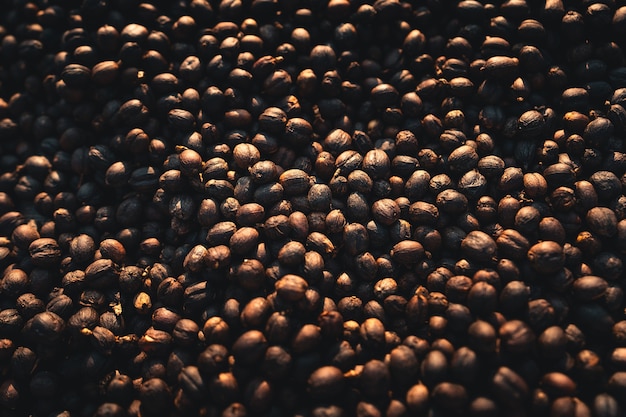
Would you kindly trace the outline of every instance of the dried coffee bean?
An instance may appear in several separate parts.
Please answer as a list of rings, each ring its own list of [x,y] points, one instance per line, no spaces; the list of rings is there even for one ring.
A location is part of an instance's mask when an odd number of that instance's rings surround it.
[[[433,401],[443,409],[448,411],[457,412],[466,408],[468,400],[468,395],[466,389],[462,385],[446,382],[442,382],[434,387],[432,394]]]
[[[318,369],[312,373],[308,381],[308,389],[311,396],[316,399],[327,400],[335,397],[341,394],[344,384],[344,377],[342,372],[338,368],[331,366],[326,366]]]
[[[619,404],[615,398],[609,394],[605,393],[601,393],[594,398],[592,411],[593,410],[594,414],[603,417],[609,417],[618,416],[621,412],[621,408]]]
[[[49,343],[57,341],[61,337],[65,327],[65,323],[63,319],[54,313],[47,311],[37,314],[25,324],[24,331],[32,338],[36,341],[42,343]]]
[[[398,218],[400,214],[400,209],[397,203],[390,199],[383,199],[374,202],[372,206],[372,215],[374,220],[384,225],[389,226],[395,222]]]
[[[446,379],[448,372],[448,363],[444,354],[437,350],[431,350],[426,356],[422,362],[420,368],[423,381],[428,386],[435,386]]]
[[[306,289],[308,288],[307,282],[301,277],[291,274],[289,274],[284,276],[275,284],[277,293],[283,298],[288,301],[297,301],[304,297]]]
[[[505,257],[516,260],[523,260],[529,248],[529,242],[524,236],[514,229],[506,229],[499,235],[496,241],[498,248],[499,254]]]
[[[28,249],[33,263],[38,266],[43,267],[51,267],[57,264],[61,257],[61,250],[58,244],[54,239],[48,238],[41,238],[35,240],[30,244]]]
[[[602,237],[612,237],[615,233],[617,225],[617,219],[613,211],[604,207],[595,207],[587,212],[586,219],[591,231]]]
[[[502,347],[513,353],[523,353],[529,351],[535,340],[535,336],[533,332],[527,324],[519,320],[513,320],[507,322],[500,327],[499,332],[501,339]]]
[[[534,245],[528,250],[527,256],[533,268],[538,272],[543,274],[547,274],[556,272],[563,267],[564,260],[563,249],[559,244],[553,241],[545,241]]]
[[[95,289],[106,289],[111,287],[117,280],[120,273],[118,266],[110,259],[101,259],[93,262],[85,269],[85,281],[87,284]]]
[[[464,212],[467,208],[468,202],[466,197],[462,194],[455,190],[451,189],[447,189],[438,194],[436,200],[437,207],[442,211],[446,213],[455,215]]]
[[[600,277],[594,276],[584,276],[575,280],[573,286],[574,295],[582,301],[592,301],[597,300],[603,297],[608,288],[608,283]]]
[[[528,395],[528,386],[521,376],[509,368],[503,366],[499,368],[492,378],[492,388],[494,393],[499,400],[510,408],[521,405]]]
[[[424,249],[422,245],[418,242],[410,240],[404,240],[394,245],[391,251],[391,255],[394,260],[402,264],[416,264],[422,257],[424,253]]]
[[[483,262],[488,261],[495,255],[497,248],[496,242],[491,237],[485,233],[480,231],[472,231],[461,241],[461,248],[464,254],[469,258],[474,260]]]
[[[267,348],[267,342],[264,336],[260,331],[254,330],[249,330],[241,335],[234,343],[232,347],[232,353],[236,360],[240,361],[243,364],[251,365],[261,360]]]
[[[305,246],[301,242],[294,241],[286,243],[278,252],[277,258],[281,263],[290,266],[296,266],[301,264],[304,260],[306,252]]]
[[[233,253],[239,255],[247,253],[251,251],[256,247],[258,243],[259,235],[258,231],[254,228],[250,227],[242,227],[233,233],[229,241],[229,245]]]

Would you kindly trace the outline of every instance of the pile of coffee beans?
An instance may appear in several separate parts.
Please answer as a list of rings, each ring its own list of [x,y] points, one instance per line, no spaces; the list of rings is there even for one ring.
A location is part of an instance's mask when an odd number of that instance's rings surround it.
[[[341,417],[464,416],[475,417],[623,417],[626,412],[626,318],[624,258],[626,251],[626,3],[622,0],[220,0],[4,0],[0,20],[0,415],[10,417]]]

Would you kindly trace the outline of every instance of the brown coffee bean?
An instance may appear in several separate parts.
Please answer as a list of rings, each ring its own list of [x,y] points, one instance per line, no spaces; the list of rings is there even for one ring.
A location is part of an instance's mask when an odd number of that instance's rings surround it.
[[[567,336],[565,332],[561,327],[555,326],[550,326],[543,331],[539,336],[537,341],[541,352],[544,356],[551,358],[557,358],[565,351],[567,344]]]
[[[465,256],[471,259],[481,262],[489,261],[496,254],[497,246],[495,241],[490,236],[483,232],[479,231],[472,231],[461,241],[461,248]]]
[[[576,390],[576,384],[565,374],[558,372],[552,372],[544,375],[541,380],[541,387],[549,396],[558,397],[570,396],[574,394]]]
[[[597,394],[594,399],[593,406],[593,413],[599,417],[611,417],[620,415],[621,411],[621,407],[615,398],[609,394],[605,393]]]
[[[289,242],[282,247],[278,253],[278,260],[282,263],[289,266],[297,266],[303,263],[306,252],[306,248],[301,242],[293,241]]]
[[[58,244],[54,239],[48,238],[39,238],[30,243],[28,250],[33,263],[38,266],[43,267],[50,267],[56,265],[59,261],[61,257],[61,250]]]
[[[445,287],[445,293],[449,301],[455,303],[461,303],[465,304],[466,299],[473,284],[471,278],[466,276],[458,275],[452,277],[447,280]]]
[[[294,353],[299,355],[316,350],[322,341],[321,331],[318,325],[311,324],[306,324],[296,332],[292,341],[291,346]]]
[[[384,225],[389,226],[395,222],[398,218],[400,214],[400,209],[398,205],[394,200],[388,199],[376,200],[372,205],[372,215],[374,220]]]
[[[293,274],[289,274],[284,276],[279,280],[277,281],[275,285],[278,295],[287,301],[297,301],[303,298],[308,287],[308,283],[301,277]]]
[[[477,320],[469,326],[468,330],[469,346],[476,351],[482,353],[490,353],[495,352],[496,348],[497,338],[496,331],[490,323],[482,320]]]
[[[85,269],[85,282],[93,288],[96,289],[105,289],[109,288],[117,282],[120,271],[118,266],[110,259],[101,259],[93,262]]]
[[[446,357],[440,350],[431,350],[425,357],[420,366],[420,369],[423,381],[426,386],[433,387],[447,378],[448,372],[448,362]]]
[[[565,416],[569,415],[580,416],[590,416],[591,412],[587,405],[578,398],[574,397],[561,397],[554,401],[551,408],[551,415],[556,416]]]
[[[615,236],[617,224],[617,219],[614,212],[608,208],[604,207],[595,207],[587,211],[586,220],[592,233],[594,233],[602,237],[610,237]]]
[[[573,286],[574,295],[582,301],[590,301],[597,300],[603,297],[608,287],[608,283],[600,277],[594,276],[584,276],[575,280]]]
[[[419,371],[419,365],[417,357],[411,348],[402,345],[393,349],[390,353],[389,365],[391,376],[393,381],[403,386],[407,386],[412,382],[413,378]]]
[[[442,382],[434,387],[431,397],[434,403],[440,406],[443,410],[447,410],[453,412],[458,412],[465,409],[467,407],[468,399],[468,394],[466,389],[462,385],[446,382]]]
[[[144,352],[158,356],[164,356],[169,353],[172,341],[172,336],[167,332],[153,328],[148,328],[138,342],[139,348]]]
[[[399,263],[406,265],[410,265],[418,263],[424,254],[424,249],[422,245],[418,242],[411,240],[403,240],[403,241],[396,243],[391,250],[391,256],[393,260]]]
[[[376,397],[385,396],[389,389],[391,376],[387,367],[382,361],[376,360],[369,360],[363,367],[362,373],[360,377],[360,390],[366,395],[370,397]]]
[[[546,195],[548,187],[547,181],[545,179],[541,174],[537,173],[525,173],[523,179],[524,191],[529,197],[534,199],[539,198]]]
[[[317,400],[326,400],[334,398],[341,394],[345,384],[343,374],[340,369],[333,366],[324,366],[312,373],[307,382],[310,395]]]
[[[544,274],[548,274],[556,272],[563,267],[564,261],[563,249],[559,244],[553,241],[545,241],[534,245],[529,250],[527,256],[533,268],[538,272]]]
[[[428,409],[429,391],[427,387],[423,384],[419,383],[410,388],[407,392],[406,397],[406,402],[409,409],[415,413],[419,413],[424,411]]]
[[[503,366],[499,368],[492,378],[492,388],[495,395],[501,402],[511,408],[521,405],[528,395],[528,386],[521,376],[509,368]]]
[[[232,347],[232,353],[236,360],[240,361],[241,363],[250,365],[260,360],[264,355],[267,348],[267,342],[264,336],[260,331],[254,330],[249,330],[241,335],[234,343]]]
[[[525,323],[519,320],[511,320],[501,326],[498,332],[500,336],[502,347],[513,353],[525,353],[532,347],[535,341],[535,336],[531,328]]]

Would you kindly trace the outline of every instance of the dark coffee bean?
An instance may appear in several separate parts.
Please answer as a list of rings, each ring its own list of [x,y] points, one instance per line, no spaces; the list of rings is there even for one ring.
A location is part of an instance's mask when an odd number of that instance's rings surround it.
[[[584,276],[575,280],[573,286],[574,293],[577,298],[583,301],[591,301],[599,299],[604,296],[605,293],[608,288],[607,282],[601,278],[596,276]]]
[[[434,350],[428,353],[421,364],[421,372],[424,383],[428,386],[434,386],[446,379],[448,372],[448,364],[445,355],[439,351]]]
[[[424,249],[422,245],[418,242],[410,240],[404,240],[394,245],[391,251],[391,255],[394,260],[402,264],[414,264],[418,262],[424,253]]]
[[[157,356],[164,356],[168,353],[171,346],[172,337],[169,333],[159,330],[153,328],[149,328],[138,341],[138,345],[141,350],[147,353]]]
[[[442,382],[434,387],[432,394],[433,401],[443,409],[448,411],[457,412],[464,409],[467,405],[468,399],[468,395],[466,389],[462,385],[446,382]]]
[[[297,301],[303,298],[308,287],[307,282],[301,277],[291,274],[287,275],[283,276],[280,280],[276,282],[276,290],[279,296],[283,298],[287,301]]]
[[[529,242],[524,236],[514,229],[506,229],[499,235],[496,241],[499,253],[503,256],[511,259],[520,260],[524,258],[529,248]]]
[[[521,405],[528,395],[528,387],[525,381],[515,372],[509,368],[505,367],[500,367],[492,378],[492,388],[497,398],[503,403],[510,407],[513,407]]]
[[[43,267],[50,267],[55,265],[60,259],[61,255],[61,251],[58,244],[54,239],[48,238],[42,238],[34,240],[30,245],[28,249],[32,260],[35,265]]]
[[[479,261],[488,261],[495,255],[497,248],[496,242],[491,237],[485,233],[480,231],[472,231],[461,241],[461,248],[465,255],[472,259]]]
[[[254,330],[249,330],[241,335],[235,342],[233,345],[232,352],[235,357],[235,359],[240,361],[244,364],[253,364],[262,358],[267,348],[267,341],[261,332]]]
[[[478,352],[485,353],[495,352],[496,344],[497,340],[496,336],[496,332],[492,325],[485,321],[477,320],[468,327],[468,332],[470,347]]]
[[[546,329],[539,335],[538,340],[539,346],[541,350],[541,353],[547,357],[556,358],[564,352],[567,344],[567,338],[564,330],[557,326],[551,326]]]
[[[615,398],[609,394],[605,393],[602,393],[597,395],[594,399],[592,408],[594,415],[601,417],[607,417],[618,416],[621,412],[621,408],[619,404]]]
[[[171,392],[166,382],[158,378],[152,378],[143,382],[139,390],[139,394],[141,401],[141,410],[150,414],[156,414],[165,410],[169,410],[171,406]]]
[[[406,396],[406,401],[408,408],[412,411],[417,413],[422,412],[428,409],[429,390],[425,385],[420,383],[415,385],[408,390]]]
[[[613,211],[604,207],[595,207],[587,212],[586,219],[591,231],[602,237],[612,237],[615,233],[617,222],[616,216]]]
[[[553,273],[557,271],[563,266],[564,258],[562,248],[558,243],[551,241],[544,241],[531,247],[528,252],[528,258],[533,268],[538,272],[544,274]]]
[[[311,374],[308,381],[308,390],[311,396],[316,399],[320,399],[324,400],[334,398],[341,394],[344,386],[344,377],[342,372],[338,368],[331,366],[324,367],[321,367]]]
[[[110,259],[100,259],[90,264],[85,270],[85,282],[92,287],[96,289],[106,289],[113,285],[117,280],[120,273],[118,266]]]
[[[65,327],[65,323],[63,319],[57,315],[48,311],[37,314],[25,324],[25,328],[24,329],[35,341],[40,342],[48,343],[57,341],[61,337]]]
[[[498,331],[501,338],[502,346],[513,353],[523,353],[528,351],[535,341],[535,335],[529,326],[525,323],[519,320],[511,320],[502,325]]]

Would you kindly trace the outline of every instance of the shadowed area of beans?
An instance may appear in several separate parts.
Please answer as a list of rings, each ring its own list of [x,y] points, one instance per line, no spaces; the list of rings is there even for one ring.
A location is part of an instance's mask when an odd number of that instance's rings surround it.
[[[14,417],[623,417],[626,412],[626,318],[624,258],[626,251],[626,4],[624,0],[435,0],[413,1],[391,0],[0,0],[0,416]]]

